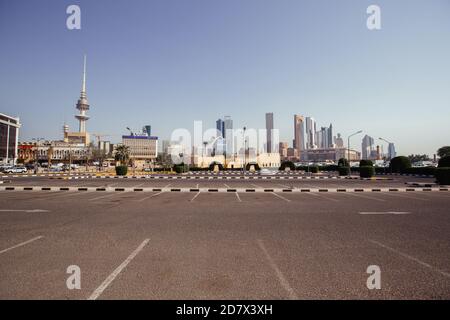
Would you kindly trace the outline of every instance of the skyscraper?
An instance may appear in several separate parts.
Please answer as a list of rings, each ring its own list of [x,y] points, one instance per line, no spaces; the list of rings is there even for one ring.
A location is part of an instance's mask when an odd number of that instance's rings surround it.
[[[267,137],[266,141],[267,145],[267,153],[272,153],[273,151],[273,144],[272,135],[274,127],[273,117],[273,113],[266,113],[265,117],[266,121],[266,131]]]
[[[305,132],[304,121],[304,117],[299,115],[294,115],[294,149],[296,149],[298,154],[298,156],[301,160],[302,155],[302,151],[306,150],[305,149],[305,143],[304,138]]]
[[[306,117],[306,148],[309,149],[313,149],[317,147],[316,142],[316,123],[313,117]]]
[[[81,133],[85,133],[86,131],[86,121],[89,120],[89,116],[86,115],[86,111],[88,111],[90,106],[89,106],[86,93],[86,56],[85,54],[84,59],[83,75],[82,82],[82,88],[81,92],[80,97],[76,105],[76,108],[81,112],[77,115],[75,115],[75,118],[79,120],[79,132]]]
[[[328,134],[327,141],[328,143],[327,148],[332,148],[334,143],[333,142],[333,127],[331,123],[330,124],[330,125],[328,129]]]
[[[371,137],[367,135],[365,135],[362,140],[362,151],[361,155],[362,159],[366,160],[371,159],[374,152],[374,139]]]
[[[224,122],[222,119],[218,119],[216,122],[216,128],[219,133],[220,133],[221,137],[225,137],[225,133]]]
[[[396,152],[394,143],[389,143],[388,148],[388,159],[390,160],[396,157]]]
[[[230,116],[225,116],[224,119],[224,124],[223,137],[226,138],[227,132],[227,130],[233,130],[233,121]]]

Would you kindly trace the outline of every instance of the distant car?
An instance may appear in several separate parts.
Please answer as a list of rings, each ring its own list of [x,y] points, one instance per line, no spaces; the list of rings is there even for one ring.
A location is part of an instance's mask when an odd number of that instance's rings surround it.
[[[144,168],[143,171],[146,172],[153,172],[153,169],[151,168]]]
[[[4,170],[5,173],[26,173],[27,171],[28,170],[24,167],[20,166],[13,166],[15,167],[10,167]]]

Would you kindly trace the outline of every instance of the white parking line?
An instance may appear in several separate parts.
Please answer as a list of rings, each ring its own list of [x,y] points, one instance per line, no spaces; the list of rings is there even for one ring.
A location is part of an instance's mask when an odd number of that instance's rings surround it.
[[[231,189],[230,186],[224,183],[224,186],[229,189]]]
[[[278,279],[281,285],[288,293],[290,299],[293,300],[298,300],[298,298],[296,294],[283,274],[267,251],[262,240],[258,239],[257,241],[260,248],[262,250],[266,257],[271,267],[275,272]]]
[[[95,192],[93,191],[85,191],[81,192],[75,191],[67,191],[63,192],[60,192],[61,196],[55,197],[56,196],[46,197],[41,197],[36,199],[36,200],[40,200],[57,199],[69,197],[74,196],[84,195],[89,194]]]
[[[339,202],[339,200],[333,198],[327,197],[322,194],[314,193],[306,192],[304,193],[312,196],[315,196],[321,198],[331,201],[335,202]]]
[[[89,297],[88,300],[96,300],[104,291],[114,280],[120,273],[137,255],[147,244],[150,240],[151,239],[145,239],[139,246],[121,263],[105,280]]]
[[[271,194],[287,202],[291,202],[292,201],[284,197],[273,192],[271,192]]]
[[[386,200],[384,199],[377,198],[364,195],[352,193],[347,193],[349,192],[345,193],[345,195],[353,196],[357,197],[362,198],[373,200],[381,202],[386,202]]]
[[[200,192],[199,192],[189,201],[192,202],[200,195]]]
[[[450,278],[450,273],[441,270],[436,268],[431,265],[416,258],[400,251],[383,244],[377,241],[368,239],[370,242],[388,250],[397,254],[405,258],[415,262],[438,273],[448,278]]]
[[[138,200],[134,200],[134,201],[141,202],[147,200],[147,199],[155,197],[165,192],[160,191],[162,192],[159,192],[150,196],[148,196]]]
[[[88,199],[88,201],[94,201],[106,198],[112,197],[119,194],[120,193],[112,193],[110,194],[101,196],[93,198]]]
[[[0,250],[0,254],[2,254],[9,251],[14,249],[28,244],[35,241],[43,238],[43,236],[40,236],[33,238],[24,242],[18,244],[12,247],[5,249],[1,251]]]
[[[242,201],[238,193],[236,192],[235,194],[237,198],[238,202],[242,202]]]
[[[391,211],[389,212],[359,212],[360,215],[403,215],[410,214],[410,212],[395,212]]]

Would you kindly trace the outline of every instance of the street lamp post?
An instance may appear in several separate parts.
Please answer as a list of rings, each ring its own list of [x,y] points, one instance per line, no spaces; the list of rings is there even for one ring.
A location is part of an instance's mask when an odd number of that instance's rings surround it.
[[[244,125],[243,129],[243,133],[244,149],[244,157],[243,166],[242,171],[243,169],[243,173],[245,176],[246,156],[246,140],[245,136],[246,128]]]
[[[358,134],[362,133],[362,130],[359,131],[354,133],[349,136],[348,137],[348,151],[347,149],[348,155],[348,164],[349,170],[348,175],[350,175],[351,174],[350,169],[351,168],[350,163],[350,138]]]

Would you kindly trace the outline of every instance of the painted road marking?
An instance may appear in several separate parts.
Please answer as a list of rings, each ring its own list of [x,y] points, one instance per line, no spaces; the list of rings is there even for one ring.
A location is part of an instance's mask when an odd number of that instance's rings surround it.
[[[34,213],[49,212],[48,210],[36,209],[0,209],[0,212],[19,212]]]
[[[1,251],[0,250],[0,254],[2,254],[9,251],[22,246],[26,245],[30,243],[38,240],[43,238],[43,236],[39,236],[34,238],[33,238],[24,242],[18,244],[12,247],[5,249]]]
[[[145,239],[117,268],[113,271],[97,289],[89,296],[88,300],[96,300],[104,291],[114,280],[120,273],[137,255],[148,243],[151,239]]]
[[[312,196],[315,196],[321,198],[322,198],[330,201],[337,202],[341,201],[333,198],[327,197],[321,194],[315,193],[306,192],[304,193]]]
[[[364,215],[389,215],[387,214],[396,215],[402,215],[411,214],[411,212],[396,212],[390,211],[388,212],[359,212],[359,214]]]
[[[288,293],[290,299],[293,300],[298,300],[298,298],[295,292],[292,288],[289,283],[268,252],[264,245],[263,241],[259,239],[257,241],[258,245],[265,255],[267,260],[268,260],[269,264],[274,271],[281,285]]]
[[[238,202],[242,202],[242,201],[238,193],[236,192],[235,194],[238,200]]]
[[[200,195],[200,192],[199,192],[189,201],[192,202]]]
[[[273,192],[271,192],[271,194],[287,202],[291,202],[292,201],[284,197]]]
[[[88,199],[88,201],[93,201],[102,199],[114,196],[120,194],[118,193],[112,193],[110,194],[101,196],[93,198]]]
[[[442,275],[448,278],[450,278],[450,273],[441,270],[436,268],[431,265],[416,258],[393,248],[383,244],[377,241],[368,239],[370,242],[388,250],[397,254],[407,259],[415,262]]]
[[[136,200],[134,201],[141,202],[147,200],[147,199],[155,197],[165,192],[162,191],[160,192],[159,192],[150,196],[148,196],[138,200]]]

